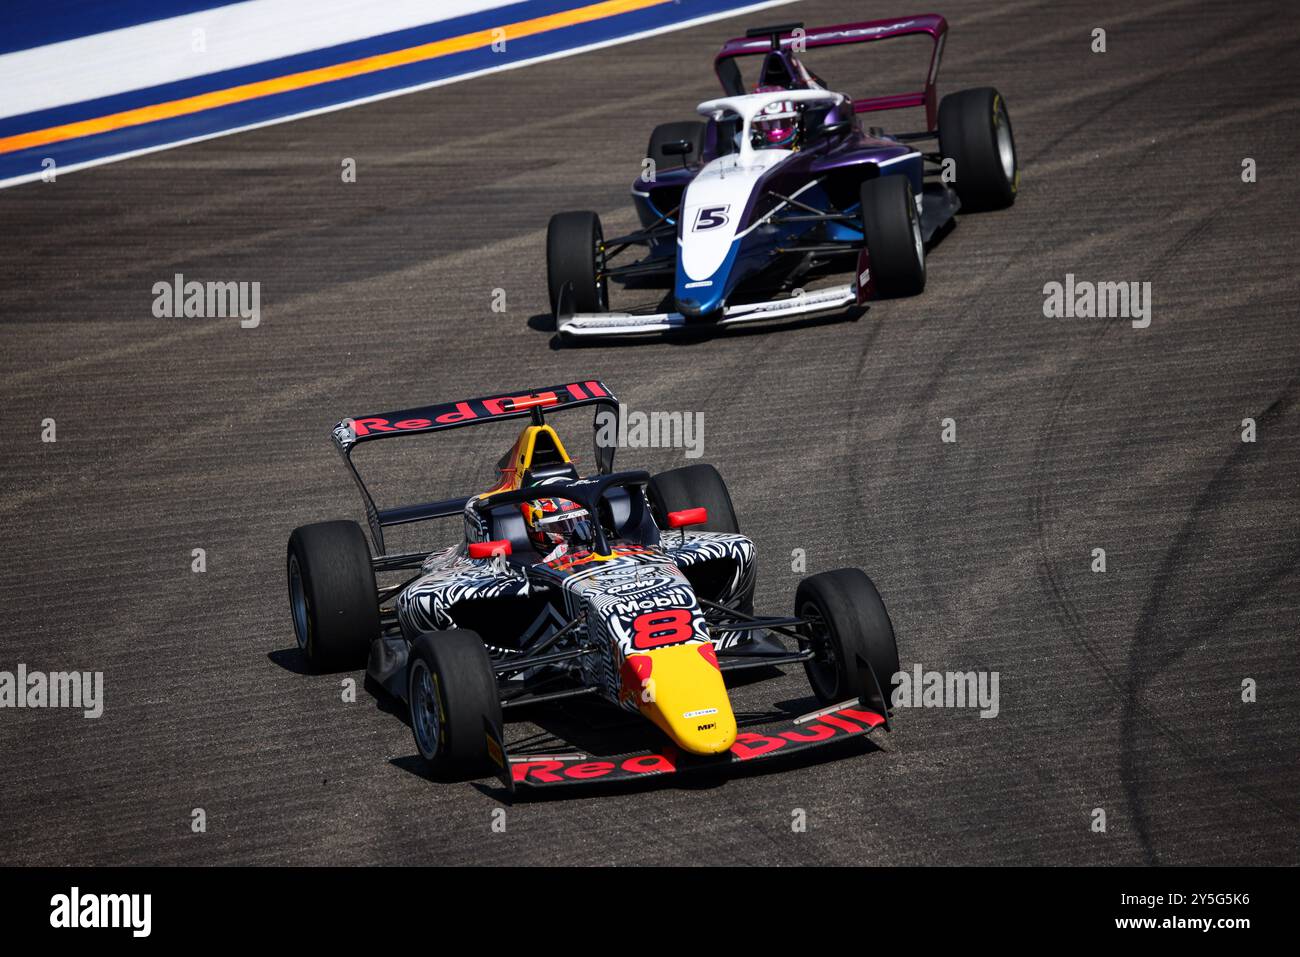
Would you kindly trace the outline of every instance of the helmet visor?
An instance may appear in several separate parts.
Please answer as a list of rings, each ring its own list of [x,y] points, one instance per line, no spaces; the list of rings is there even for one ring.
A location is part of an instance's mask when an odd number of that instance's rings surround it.
[[[550,536],[557,536],[567,543],[591,544],[594,538],[589,512],[582,508],[545,514],[533,521],[538,531],[543,532]]]

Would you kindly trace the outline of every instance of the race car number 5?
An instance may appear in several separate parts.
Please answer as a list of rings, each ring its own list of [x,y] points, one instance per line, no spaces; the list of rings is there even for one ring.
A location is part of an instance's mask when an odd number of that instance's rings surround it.
[[[728,213],[731,206],[727,205],[703,207],[698,210],[692,231],[697,232],[710,230],[726,225],[729,221]]]
[[[633,621],[633,647],[640,650],[652,649],[665,645],[683,642],[692,637],[691,613],[685,609],[659,610],[643,613]]]

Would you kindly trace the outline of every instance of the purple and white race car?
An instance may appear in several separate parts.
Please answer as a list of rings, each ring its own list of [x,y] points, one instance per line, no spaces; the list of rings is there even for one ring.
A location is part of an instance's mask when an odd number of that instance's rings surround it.
[[[561,338],[651,334],[816,314],[859,306],[875,296],[913,296],[925,288],[925,247],[959,210],[998,209],[1014,203],[1019,176],[1011,125],[1003,97],[991,87],[962,90],[938,100],[935,83],[948,25],[942,16],[928,15],[808,29],[800,23],[758,28],[724,44],[714,63],[726,95],[697,106],[705,120],[662,124],[652,132],[642,175],[631,188],[642,226],[635,233],[606,239],[596,212],[562,212],[552,217],[547,236],[548,288]],[[831,90],[803,59],[806,50],[921,34],[934,42],[923,90],[859,99]],[[925,109],[926,130],[894,134],[862,128],[856,114],[910,107]],[[655,312],[611,312],[610,290],[612,286],[671,288]],[[798,286],[828,272],[848,270],[857,261],[850,283],[806,293]],[[760,64],[753,81],[742,76],[741,63],[751,57]],[[622,254],[639,247],[647,253],[633,262]],[[938,148],[929,152],[911,144],[933,140]]]

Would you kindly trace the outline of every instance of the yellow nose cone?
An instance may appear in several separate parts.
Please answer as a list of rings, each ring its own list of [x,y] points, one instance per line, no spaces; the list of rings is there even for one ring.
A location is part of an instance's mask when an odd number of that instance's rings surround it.
[[[665,647],[643,653],[652,664],[639,699],[639,708],[646,717],[663,730],[678,747],[692,754],[711,755],[726,752],[735,741],[737,730],[735,718],[716,658],[711,644],[692,643]]]

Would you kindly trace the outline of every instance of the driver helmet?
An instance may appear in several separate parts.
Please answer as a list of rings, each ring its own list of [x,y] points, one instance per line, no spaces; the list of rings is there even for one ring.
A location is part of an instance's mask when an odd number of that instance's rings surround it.
[[[557,547],[575,544],[589,544],[593,539],[591,522],[588,510],[568,499],[541,498],[522,504],[521,509],[530,539],[539,553],[546,554]]]
[[[797,138],[799,117],[794,103],[790,101],[777,101],[770,104],[753,119],[752,126],[752,138],[754,148],[788,149],[794,147]],[[778,86],[764,86],[756,87],[755,93],[781,92],[785,88]]]

